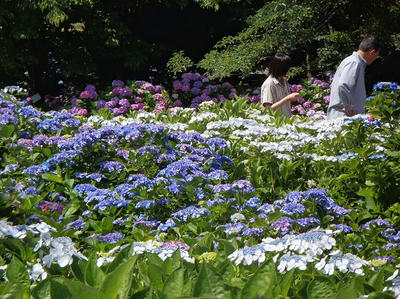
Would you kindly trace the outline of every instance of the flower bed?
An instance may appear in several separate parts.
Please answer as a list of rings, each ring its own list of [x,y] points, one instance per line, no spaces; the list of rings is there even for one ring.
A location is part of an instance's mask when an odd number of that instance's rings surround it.
[[[0,230],[2,295],[42,298],[45,294],[107,298],[152,296],[164,298],[173,297],[287,297],[295,298],[329,296],[348,298],[400,295],[398,273],[400,238],[398,193],[399,189],[399,94],[396,86],[376,85],[374,97],[367,104],[372,115],[361,115],[329,122],[296,116],[289,120],[276,113],[268,115],[259,103],[248,103],[248,96],[231,101],[199,101],[197,109],[177,107],[149,112],[130,108],[128,114],[111,111],[116,117],[101,111],[90,116],[70,110],[43,112],[5,93],[1,93],[0,106],[1,151],[0,186],[1,213]],[[113,96],[124,97],[132,106],[139,89],[160,103],[154,96],[164,90],[151,91],[145,82],[136,82],[134,87],[123,87],[121,82],[114,82]],[[91,86],[79,96],[95,98],[97,93]],[[178,99],[183,99],[185,83],[180,82]],[[188,82],[200,82],[198,78],[189,77]],[[119,106],[107,108],[120,109],[125,101]]]

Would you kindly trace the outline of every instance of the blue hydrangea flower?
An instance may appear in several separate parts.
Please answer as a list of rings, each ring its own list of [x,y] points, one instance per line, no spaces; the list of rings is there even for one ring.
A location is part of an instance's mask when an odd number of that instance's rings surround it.
[[[285,204],[280,210],[283,214],[287,215],[291,215],[296,213],[301,214],[303,214],[305,211],[305,206],[301,204],[295,203],[287,203],[289,204]]]
[[[355,232],[354,231],[350,226],[342,224],[336,224],[335,227],[336,230],[341,230],[346,234]]]
[[[253,209],[257,209],[261,206],[260,205],[261,200],[257,197],[253,197],[251,198],[245,202],[244,203],[241,208],[242,209],[248,208]]]
[[[42,115],[42,113],[33,107],[31,106],[28,106],[20,108],[18,112],[25,118],[34,117],[41,117]]]
[[[112,172],[116,172],[114,171],[120,172],[124,169],[125,165],[120,162],[116,161],[106,161],[99,163],[99,165],[103,171]]]
[[[71,227],[76,230],[81,229],[86,227],[86,222],[81,219],[77,219],[79,220],[76,220],[72,222],[70,222],[67,226],[67,227]]]
[[[320,220],[314,217],[303,217],[305,218],[296,219],[295,222],[301,226],[304,227],[308,227],[312,225],[318,225],[320,224]]]
[[[136,205],[135,208],[141,208],[148,209],[156,204],[154,200],[141,200],[143,201],[139,201]]]
[[[362,226],[362,229],[370,229],[371,224],[375,224],[375,225],[380,227],[385,226],[392,227],[392,224],[389,222],[385,220],[381,219],[377,218],[379,219],[374,219],[367,222]]]
[[[211,214],[209,210],[205,208],[199,206],[191,205],[172,214],[173,217],[181,221],[186,222],[188,218],[189,217],[194,218],[198,218],[204,216],[208,216]]]
[[[113,244],[116,243],[124,238],[124,235],[119,233],[120,232],[115,232],[117,233],[110,233],[103,236],[97,236],[98,239],[102,242]]]
[[[10,164],[6,165],[4,169],[0,172],[0,175],[5,174],[7,174],[11,172],[15,172],[15,171],[19,166],[19,164]]]

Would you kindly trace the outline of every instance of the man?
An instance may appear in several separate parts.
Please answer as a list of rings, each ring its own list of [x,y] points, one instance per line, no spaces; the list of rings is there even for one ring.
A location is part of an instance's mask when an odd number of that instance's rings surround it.
[[[365,81],[364,78],[366,66],[372,64],[378,57],[381,49],[381,45],[375,37],[370,36],[363,39],[360,44],[357,52],[346,58],[341,62],[334,76],[331,88],[330,101],[328,108],[328,120],[344,116],[352,116],[356,114],[361,114],[365,113],[365,109],[364,109],[366,97]]]

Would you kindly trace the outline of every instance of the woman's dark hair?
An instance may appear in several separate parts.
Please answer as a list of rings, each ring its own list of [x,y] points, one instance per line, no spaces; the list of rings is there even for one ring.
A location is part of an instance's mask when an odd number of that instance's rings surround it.
[[[371,50],[380,50],[382,47],[381,43],[373,36],[366,36],[361,42],[358,49],[364,52],[367,52]]]
[[[283,53],[276,53],[270,62],[269,67],[269,74],[273,77],[278,78],[285,75],[289,70],[291,65],[291,58],[287,55]]]

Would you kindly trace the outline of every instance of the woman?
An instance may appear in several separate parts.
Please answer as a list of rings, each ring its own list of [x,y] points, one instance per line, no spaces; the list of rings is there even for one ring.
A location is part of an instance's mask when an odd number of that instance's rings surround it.
[[[277,53],[272,59],[269,65],[269,75],[263,84],[261,88],[261,101],[265,107],[270,107],[274,110],[281,108],[281,113],[290,117],[291,115],[291,102],[296,101],[299,97],[299,93],[296,92],[292,93],[290,91],[287,80],[284,76],[288,73],[290,68],[291,60],[289,56],[283,53]]]

